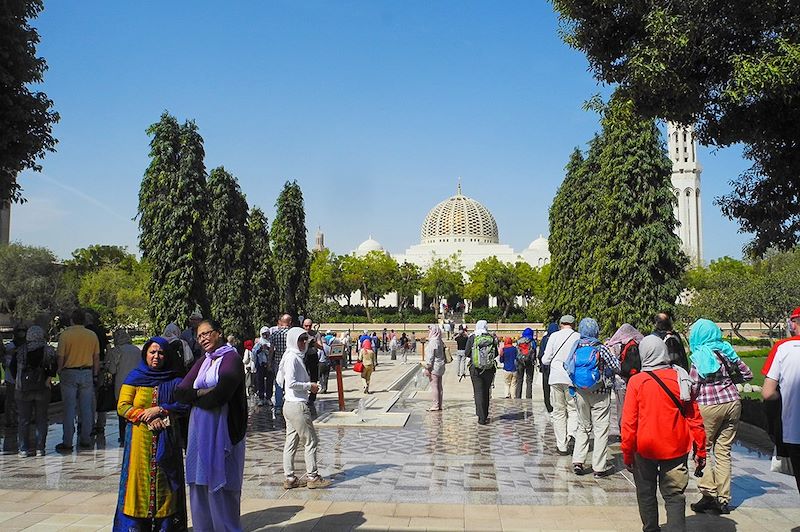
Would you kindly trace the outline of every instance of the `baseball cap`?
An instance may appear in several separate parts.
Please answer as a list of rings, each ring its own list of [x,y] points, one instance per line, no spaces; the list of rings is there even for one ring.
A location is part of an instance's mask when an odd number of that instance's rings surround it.
[[[796,319],[800,318],[800,307],[796,307],[792,312],[790,320],[791,319]]]
[[[575,317],[571,315],[564,315],[560,318],[559,323],[566,324],[574,324],[575,320]]]

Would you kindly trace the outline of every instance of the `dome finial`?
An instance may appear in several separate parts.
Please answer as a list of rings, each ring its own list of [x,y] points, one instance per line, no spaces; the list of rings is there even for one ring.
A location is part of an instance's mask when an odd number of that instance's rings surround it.
[[[457,190],[457,195],[462,195],[461,182],[461,178],[459,175],[458,179]]]

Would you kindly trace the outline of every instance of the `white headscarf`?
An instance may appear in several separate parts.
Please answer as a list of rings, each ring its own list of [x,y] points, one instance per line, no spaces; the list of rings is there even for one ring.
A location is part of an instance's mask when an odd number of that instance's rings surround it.
[[[680,388],[680,397],[682,401],[688,401],[691,397],[690,393],[691,389],[692,381],[689,375],[684,369],[679,366],[670,366],[670,360],[668,350],[666,344],[660,337],[653,335],[648,335],[642,339],[639,345],[639,350],[642,366],[642,371],[653,371],[672,367],[676,372],[676,378]]]
[[[478,320],[476,323],[475,329],[474,333],[476,336],[482,334],[488,334],[488,322],[485,320]]]
[[[442,335],[440,327],[437,325],[431,325],[429,329],[428,340],[428,345],[432,348],[438,348],[438,346],[443,344],[441,337]]]
[[[303,335],[308,336],[308,332],[304,329],[300,327],[293,327],[288,330],[286,337],[286,349],[280,361],[277,373],[276,374],[276,381],[282,387],[285,380],[284,366],[287,362],[286,361],[292,356],[294,356],[302,358],[305,353],[305,350],[301,351],[298,346],[298,339]],[[306,341],[306,350],[309,343]]]

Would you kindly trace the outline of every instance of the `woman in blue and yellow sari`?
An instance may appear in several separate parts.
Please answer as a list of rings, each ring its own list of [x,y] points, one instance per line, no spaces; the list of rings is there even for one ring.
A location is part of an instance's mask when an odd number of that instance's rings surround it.
[[[127,420],[118,502],[113,531],[171,531],[187,529],[187,522],[182,452],[174,417],[187,414],[189,407],[174,400],[173,391],[181,380],[173,370],[167,366],[164,353],[168,346],[167,339],[156,337],[146,341],[142,350],[142,363],[131,372],[122,385],[118,403],[118,414]]]

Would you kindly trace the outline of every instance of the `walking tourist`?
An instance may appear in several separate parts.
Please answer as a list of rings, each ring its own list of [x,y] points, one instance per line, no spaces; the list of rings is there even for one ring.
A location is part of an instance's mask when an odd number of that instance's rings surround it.
[[[666,530],[685,531],[685,492],[689,477],[686,460],[693,448],[697,450],[694,458],[696,471],[701,472],[706,462],[706,434],[697,404],[690,398],[690,381],[685,371],[678,367],[671,367],[667,346],[656,336],[651,335],[642,339],[639,349],[642,361],[642,371],[629,379],[623,413],[621,450],[626,467],[633,472],[639,510],[644,531],[660,531],[656,490],[657,485],[665,502],[667,522]]]
[[[16,381],[14,372],[10,369],[10,364],[17,349],[25,345],[27,330],[20,326],[13,328],[12,336],[12,341],[4,346],[4,354],[2,362],[4,377],[4,425],[8,432],[18,427],[18,422],[19,416],[16,403]]]
[[[429,329],[428,341],[425,345],[425,375],[429,377],[430,381],[432,397],[432,405],[428,411],[442,411],[443,389],[443,378],[446,362],[445,358],[444,345],[441,335],[441,330],[438,325],[432,325]]]
[[[379,351],[382,347],[379,341],[377,334],[373,331],[370,338],[373,350],[375,354],[375,367],[378,368],[378,355]]]
[[[329,358],[331,342],[335,340],[335,335],[326,335],[323,339],[322,347],[318,349],[318,369],[319,377],[318,381],[320,386],[320,393],[325,394],[327,391],[331,367],[331,361]]]
[[[107,356],[108,364],[108,371],[114,376],[114,386],[115,396],[118,404],[120,395],[121,388],[125,380],[132,370],[138,366],[142,359],[142,351],[132,344],[132,340],[129,333],[124,329],[116,329],[113,334],[114,347],[110,349]],[[119,426],[119,431],[118,442],[122,444],[125,440],[125,430],[127,421],[124,416],[118,414]]]
[[[292,323],[292,317],[288,314],[283,314],[279,319],[277,323],[277,329],[271,332],[269,343],[270,345],[270,359],[269,363],[272,375],[276,375],[282,356],[286,349],[286,336]],[[275,378],[275,395],[274,406],[276,415],[281,414],[284,400],[284,390]],[[268,392],[271,397],[271,388]]]
[[[517,350],[511,337],[504,338],[504,343],[502,351],[500,355],[500,361],[503,365],[504,373],[504,378],[506,389],[506,398],[511,398],[516,387],[517,373]]]
[[[99,356],[100,347],[97,335],[84,327],[85,316],[83,310],[77,309],[71,313],[71,326],[66,328],[60,335],[57,351],[58,372],[60,376],[61,389],[63,404],[63,442],[56,445],[56,451],[68,453],[73,451],[76,409],[77,409],[80,431],[78,438],[79,447],[83,449],[92,449],[91,433],[94,421],[94,388],[93,381],[100,371]]]
[[[18,444],[20,457],[37,456],[44,456],[45,452],[48,427],[48,409],[51,393],[51,379],[56,373],[56,353],[45,341],[44,332],[41,327],[34,325],[27,329],[26,342],[15,349],[10,364],[10,370],[15,379],[15,396],[18,415]],[[35,426],[33,447],[29,444],[30,426],[35,420]]]
[[[736,384],[751,380],[753,376],[748,366],[743,362],[730,344],[722,340],[722,331],[713,321],[699,318],[690,328],[689,340],[691,352],[691,378],[695,382],[694,393],[704,421],[708,455],[713,458],[714,464],[699,482],[702,498],[690,507],[696,512],[730,513],[731,483],[731,449],[735,439],[741,414],[741,399]]]
[[[621,431],[621,422],[627,382],[631,376],[641,370],[641,360],[638,346],[643,338],[643,334],[630,324],[624,323],[605,344],[620,362],[620,373],[615,376],[615,388],[617,420]]]
[[[522,333],[516,344],[517,352],[517,371],[514,397],[520,399],[522,395],[523,381],[525,381],[525,395],[527,399],[532,399],[532,390],[536,356],[537,351],[536,332],[529,328],[525,328]]]
[[[407,358],[409,347],[409,340],[405,332],[401,336],[399,342],[399,346],[401,357],[401,364],[404,365],[407,363]]]
[[[255,394],[255,363],[253,355],[253,350],[255,345],[254,340],[248,339],[243,342],[244,351],[242,356],[245,373],[245,387],[248,400]]]
[[[412,363],[417,365],[416,355],[417,351],[417,342],[415,332],[412,331],[409,338],[407,343],[408,347],[407,351],[411,354],[412,358]]]
[[[455,337],[456,345],[456,360],[457,364],[456,368],[458,377],[460,378],[467,375],[467,364],[466,345],[468,338],[467,328],[460,328],[458,333]]]
[[[452,331],[450,323],[448,320],[445,320],[443,324],[444,331],[446,335],[446,339],[449,340],[451,339],[451,333]]]
[[[768,401],[776,400],[780,402],[781,408],[780,417],[778,421],[780,437],[776,439],[776,456],[788,458],[792,466],[799,493],[800,491],[800,406],[800,347],[800,306],[792,312],[788,326],[793,336],[778,342],[772,348],[768,362],[768,367],[765,363],[766,375],[762,391],[763,398]]]
[[[344,347],[344,351],[346,359],[345,363],[342,365],[345,366],[352,365],[352,342],[350,334],[350,330],[344,331],[341,341]]]
[[[541,341],[538,354],[539,366],[542,379],[542,385],[543,399],[547,413],[553,413],[553,408],[551,402],[551,395],[549,379],[550,373],[550,364],[543,364],[543,357],[549,339],[551,335],[559,330],[559,325],[555,322],[551,322],[548,326],[546,332]]]
[[[86,321],[85,328],[95,333],[98,339],[99,345],[99,353],[100,369],[95,376],[93,384],[95,389],[93,395],[93,407],[94,417],[92,425],[91,436],[104,435],[107,416],[106,410],[102,409],[98,403],[98,398],[101,387],[102,379],[106,371],[106,354],[108,343],[107,330],[102,324],[98,313],[92,309],[86,309],[84,312]],[[110,388],[107,389],[109,395],[107,403],[110,408],[114,406],[110,400]]]
[[[302,327],[310,337],[304,357],[304,361],[308,373],[312,382],[319,382],[319,353],[322,349],[322,341],[320,332],[314,330],[314,325],[311,319],[305,318],[302,323]],[[316,391],[309,393],[309,405],[312,406],[316,398]]]
[[[257,406],[267,405],[271,407],[272,403],[274,373],[270,364],[270,331],[268,326],[262,326],[259,332],[260,336],[253,349],[253,362],[255,366],[255,386],[257,397]]]
[[[289,330],[286,336],[286,349],[277,373],[277,380],[285,391],[284,417],[286,421],[286,437],[283,455],[283,462],[285,477],[283,485],[284,489],[289,489],[306,486],[310,489],[324,488],[330,485],[331,481],[324,479],[319,475],[317,465],[317,455],[318,437],[312,421],[311,409],[308,404],[308,394],[319,391],[319,385],[311,381],[305,366],[303,358],[309,343],[314,339],[302,328],[295,327]],[[298,445],[302,440],[305,450],[304,456],[307,474],[305,480],[297,477],[294,470],[294,458]]]
[[[590,445],[590,433],[593,434],[592,467],[595,478],[601,478],[614,473],[613,466],[608,467],[608,440],[610,424],[610,397],[614,384],[614,375],[620,371],[619,361],[599,340],[599,326],[593,318],[583,318],[579,324],[578,330],[580,338],[574,347],[567,364],[571,372],[570,376],[576,391],[576,402],[578,417],[578,423],[572,460],[574,472],[579,475],[587,473],[584,464]]]
[[[374,368],[375,354],[373,349],[371,340],[365,339],[362,343],[357,358],[364,365],[361,374],[364,394],[370,394],[369,387],[370,381]]]
[[[113,525],[113,531],[126,532],[133,530],[186,530],[187,522],[182,451],[175,421],[177,417],[188,413],[189,407],[176,401],[174,392],[181,379],[167,364],[166,351],[170,344],[163,336],[150,339],[144,344],[139,365],[130,372],[121,388],[117,412],[128,421],[120,478],[119,495]]]
[[[474,333],[470,335],[465,346],[465,350],[469,357],[469,371],[472,382],[477,415],[479,425],[487,425],[489,421],[490,388],[492,387],[496,372],[496,360],[498,356],[498,348],[496,339],[488,330],[488,321],[479,319],[476,323]]]
[[[550,397],[552,405],[552,420],[556,443],[556,452],[560,455],[572,454],[578,422],[576,400],[574,394],[570,392],[572,381],[564,366],[568,356],[580,338],[580,334],[573,329],[575,318],[571,315],[564,315],[559,319],[560,331],[548,334],[548,339],[541,364],[550,367],[548,382],[550,386]]]
[[[235,349],[225,344],[222,328],[215,320],[205,319],[198,326],[197,333],[198,341],[204,353],[177,387],[175,395],[178,400],[191,405],[186,456],[186,481],[189,486],[193,526],[195,531],[241,531],[240,506],[245,454],[245,436],[247,424],[247,403],[244,386],[244,371],[242,359]]]
[[[653,334],[659,337],[666,343],[670,357],[671,364],[681,366],[684,370],[689,371],[689,362],[683,340],[679,332],[674,330],[672,319],[668,313],[664,312],[660,312],[655,317]]]

